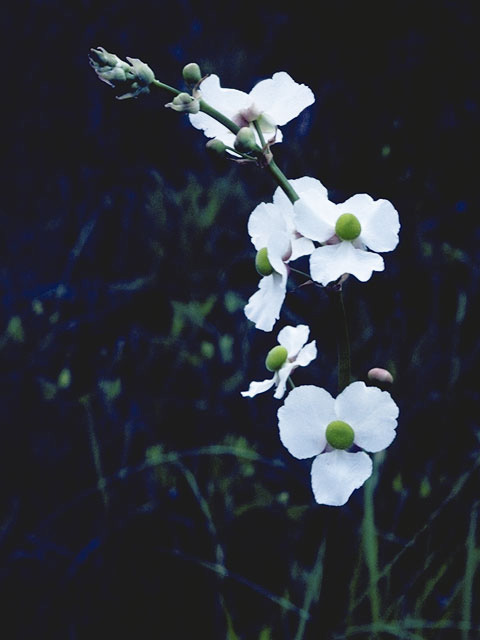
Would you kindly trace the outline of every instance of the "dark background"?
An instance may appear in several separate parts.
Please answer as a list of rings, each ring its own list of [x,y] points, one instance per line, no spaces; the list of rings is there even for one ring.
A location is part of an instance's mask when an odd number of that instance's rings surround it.
[[[120,102],[88,65],[88,49],[98,46],[148,62],[160,80],[180,88],[182,65],[196,60],[204,71],[219,74],[223,85],[249,91],[257,81],[283,69],[312,88],[317,102],[283,129],[285,142],[273,148],[277,163],[290,179],[309,174],[322,180],[336,203],[362,191],[394,202],[402,223],[399,248],[384,256],[387,268],[364,285],[351,278],[345,288],[355,378],[364,379],[371,366],[387,366],[396,375],[392,393],[400,408],[398,435],[381,465],[375,496],[380,562],[390,570],[382,618],[395,624],[409,615],[444,628],[418,631],[424,638],[465,637],[466,540],[475,546],[478,505],[478,209],[479,22],[473,18],[474,2],[319,2],[317,15],[301,4],[257,3],[71,2],[25,2],[3,12],[3,162],[1,270],[0,588],[6,638],[187,637],[261,639],[294,639],[299,617],[279,597],[302,607],[305,578],[324,542],[323,583],[303,637],[324,638],[372,620],[365,599],[352,609],[347,598],[355,567],[361,566],[362,488],[341,510],[315,505],[309,485],[309,462],[296,461],[281,447],[275,420],[279,404],[266,394],[249,401],[239,396],[251,379],[264,379],[263,359],[284,324],[309,323],[320,353],[314,364],[295,374],[296,383],[319,384],[335,394],[335,319],[325,294],[294,279],[281,318],[271,335],[256,331],[243,315],[243,306],[258,284],[245,221],[258,202],[271,200],[274,184],[266,171],[214,160],[204,151],[205,138],[182,116],[163,107],[170,97],[159,92]],[[222,579],[218,567],[224,563],[230,574]],[[480,626],[477,611],[468,624]]]

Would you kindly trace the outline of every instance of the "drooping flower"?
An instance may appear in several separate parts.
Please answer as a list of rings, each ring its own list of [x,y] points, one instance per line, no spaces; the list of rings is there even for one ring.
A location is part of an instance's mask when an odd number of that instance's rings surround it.
[[[297,327],[289,326],[284,327],[278,334],[278,345],[271,349],[266,359],[266,368],[275,373],[273,377],[260,382],[254,381],[250,383],[248,391],[240,392],[243,397],[252,397],[269,389],[276,385],[274,397],[278,399],[282,398],[285,392],[287,380],[295,368],[308,365],[317,355],[317,351],[315,341],[306,344],[310,331],[308,325],[298,325]]]
[[[296,228],[306,237],[324,244],[313,251],[310,260],[311,278],[324,285],[336,280],[345,273],[352,274],[361,281],[367,281],[371,276],[373,271],[381,271],[385,268],[383,258],[375,252],[390,252],[397,246],[400,225],[397,211],[389,201],[383,199],[373,200],[368,194],[356,194],[343,203],[335,204],[327,199],[318,197],[318,193],[324,186],[318,183],[318,187],[304,193],[294,205]]]
[[[389,393],[374,387],[368,387],[361,381],[349,385],[335,399],[324,389],[310,385],[300,386],[290,392],[284,404],[278,411],[280,438],[283,444],[294,457],[301,459],[315,457],[311,471],[312,488],[317,503],[339,507],[346,503],[353,491],[361,486],[372,474],[372,460],[365,452],[378,452],[388,447],[395,437],[399,410]],[[366,451],[347,451],[354,446]]]
[[[127,62],[123,61],[115,54],[109,53],[102,46],[95,49],[91,48],[91,54],[89,57],[90,64],[95,71],[100,80],[113,87],[119,87],[124,93],[116,97],[120,99],[134,98],[143,93],[149,93],[149,86],[156,77],[150,67],[139,59],[127,57]]]
[[[271,331],[279,315],[286,293],[288,270],[287,263],[309,254],[314,250],[313,242],[301,236],[295,228],[293,205],[279,186],[273,195],[273,203],[260,203],[249,217],[248,230],[257,252],[257,269],[262,277],[258,291],[251,296],[245,308],[245,315],[255,324],[256,328],[265,331]],[[314,179],[308,177],[298,178],[289,182],[299,194],[308,189]],[[326,188],[323,197],[327,195]]]
[[[275,135],[275,142],[281,142],[283,133],[276,127],[284,125],[297,116],[307,107],[315,101],[313,93],[306,85],[296,83],[288,73],[282,71],[274,74],[271,78],[259,82],[248,94],[239,90],[221,87],[219,77],[213,74],[204,79],[200,86],[201,96],[206,102],[231,120],[240,127],[250,126],[253,121],[257,121],[263,134],[269,140]],[[203,130],[206,136],[210,138],[217,138],[232,147],[236,136],[224,126],[207,114],[201,112],[197,114],[189,114],[190,123],[196,128]]]

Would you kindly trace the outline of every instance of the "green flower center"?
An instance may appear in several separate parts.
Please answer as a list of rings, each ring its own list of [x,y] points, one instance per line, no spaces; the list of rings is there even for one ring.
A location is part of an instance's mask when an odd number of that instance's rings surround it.
[[[356,239],[360,235],[361,231],[361,226],[359,221],[356,216],[350,213],[343,213],[338,219],[336,223],[335,230],[336,235],[342,240],[348,241],[352,241]]]
[[[258,251],[255,260],[255,266],[258,273],[262,276],[267,276],[272,274],[274,270],[268,258],[267,248],[265,247]]]
[[[278,345],[271,349],[268,354],[265,361],[265,365],[268,370],[273,372],[279,370],[287,360],[288,354],[287,350],[283,345]]]
[[[328,443],[335,449],[347,449],[354,443],[354,431],[350,425],[340,420],[330,422],[326,429],[326,438]]]

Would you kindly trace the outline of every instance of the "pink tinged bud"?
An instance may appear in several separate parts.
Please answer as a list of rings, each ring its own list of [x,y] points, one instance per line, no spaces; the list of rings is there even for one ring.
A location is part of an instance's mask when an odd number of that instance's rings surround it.
[[[367,375],[369,380],[374,383],[387,384],[393,384],[393,377],[390,372],[385,369],[381,368],[372,368]]]

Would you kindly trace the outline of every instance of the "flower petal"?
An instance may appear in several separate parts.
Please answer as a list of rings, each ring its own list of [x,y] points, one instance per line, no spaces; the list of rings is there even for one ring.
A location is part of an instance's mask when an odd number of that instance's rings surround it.
[[[354,431],[354,444],[370,452],[378,452],[388,447],[396,436],[397,419],[399,414],[399,409],[388,392],[382,391],[376,387],[367,387],[364,382],[359,381],[351,384],[338,396],[335,402],[335,410],[337,418],[350,424]]]
[[[360,249],[355,248],[350,241],[343,241],[337,244],[319,247],[311,254],[310,261],[310,269],[312,279],[324,285],[336,280],[345,273],[353,274],[359,280],[363,282],[368,280],[371,276],[373,271],[382,271],[384,268],[383,258],[378,254]]]
[[[373,251],[384,252],[392,251],[397,245],[399,240],[398,236],[400,228],[399,216],[397,211],[389,201],[381,199],[374,202],[364,221],[360,220],[362,227],[361,238],[366,245]]]
[[[318,197],[323,197],[328,198],[328,192],[326,188],[318,179],[307,176],[289,180],[290,184],[301,198],[304,193],[308,191],[315,191]],[[281,187],[277,187],[273,196],[273,203],[283,207],[289,205],[293,214],[293,205]]]
[[[363,452],[352,453],[339,450],[319,454],[313,462],[311,472],[312,489],[316,500],[319,504],[334,506],[342,506],[347,502],[353,491],[361,486],[370,476],[372,472],[372,462],[369,456]]]
[[[388,200],[383,199],[375,200],[367,194],[356,194],[341,204],[337,205],[339,213],[353,213],[358,219],[362,228],[360,238],[371,250],[381,252],[392,251],[398,243],[398,235],[400,227],[398,212]]]
[[[313,341],[303,347],[298,354],[295,360],[295,364],[298,366],[306,366],[317,357],[317,350],[316,343],[317,342]]]
[[[320,242],[325,242],[331,238],[335,232],[335,224],[337,217],[336,205],[326,199],[325,195],[314,190],[310,190],[305,192],[294,204],[294,215],[295,225],[300,234],[308,238]]]
[[[292,253],[288,262],[292,262],[298,258],[305,255],[311,255],[315,248],[315,246],[312,241],[303,237],[298,238],[294,238],[291,242]]]
[[[255,323],[256,328],[265,331],[271,331],[280,314],[281,307],[285,298],[286,292],[286,278],[278,273],[274,273],[261,279],[259,284],[259,288],[250,298],[244,310],[246,317],[250,320]]]
[[[291,326],[284,327],[278,334],[278,343],[287,349],[289,359],[294,359],[305,344],[308,339],[310,331],[309,327],[306,325],[299,325],[295,327]]]
[[[200,87],[202,99],[231,119],[242,109],[248,107],[251,103],[251,99],[247,93],[233,89],[221,88],[218,75],[212,74],[201,83]],[[207,137],[217,137],[225,143],[233,146],[234,134],[213,118],[202,112],[195,114],[189,114],[189,118],[192,125],[198,129],[202,129]]]
[[[279,231],[287,232],[287,226],[281,209],[271,203],[260,203],[249,216],[247,228],[248,232],[257,251],[267,246],[268,240],[272,232]]]
[[[260,110],[265,112],[280,126],[285,124],[297,116],[307,107],[315,101],[314,95],[310,88],[303,84],[298,84],[285,72],[277,72],[269,79],[264,80],[255,85],[250,93],[250,97],[254,103]]]
[[[277,382],[276,380],[277,388],[273,396],[277,399],[281,399],[284,395],[286,390],[286,386],[288,378],[295,367],[295,364],[290,363],[286,362],[277,373]]]
[[[249,390],[241,392],[241,395],[245,397],[253,397],[260,393],[264,392],[268,390],[275,385],[275,377],[260,382],[252,381],[249,386]]]
[[[287,269],[285,263],[285,261],[289,259],[291,254],[291,244],[290,239],[287,233],[279,231],[273,231],[268,238],[267,245],[267,253],[270,263],[276,272],[284,276],[286,280],[287,274]]]
[[[335,419],[334,406],[334,399],[326,390],[312,385],[305,385],[294,388],[288,395],[283,406],[278,411],[280,438],[283,444],[294,457],[301,459],[315,456],[322,452],[326,445],[325,429],[328,424]]]

